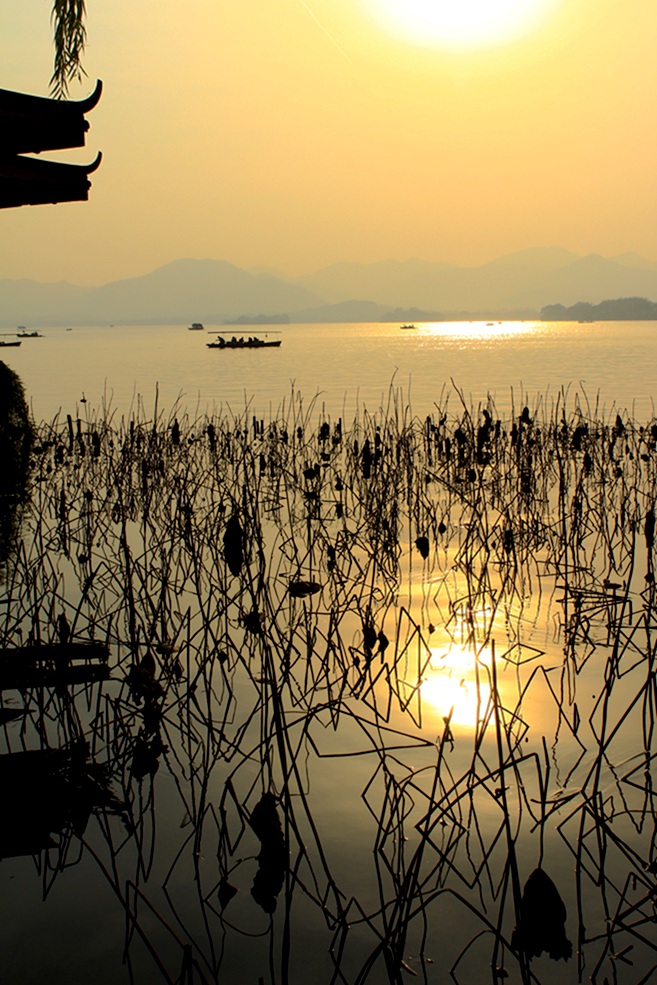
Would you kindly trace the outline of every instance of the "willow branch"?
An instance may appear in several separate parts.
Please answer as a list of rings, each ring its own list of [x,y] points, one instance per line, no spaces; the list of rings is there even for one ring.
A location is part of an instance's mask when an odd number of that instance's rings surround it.
[[[69,85],[72,81],[81,79],[85,74],[82,64],[82,56],[86,43],[85,14],[85,0],[54,0],[51,16],[54,32],[55,57],[54,62],[54,70],[50,80],[51,93],[59,99],[67,95]]]

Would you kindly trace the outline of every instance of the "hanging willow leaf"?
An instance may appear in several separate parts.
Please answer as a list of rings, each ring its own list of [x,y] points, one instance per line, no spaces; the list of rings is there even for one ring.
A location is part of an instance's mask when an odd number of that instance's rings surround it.
[[[86,74],[82,66],[82,56],[86,41],[86,31],[84,23],[86,13],[85,0],[54,0],[51,16],[54,32],[55,56],[53,73],[50,80],[51,94],[57,98],[64,98],[68,93],[68,87],[72,81],[81,79]]]

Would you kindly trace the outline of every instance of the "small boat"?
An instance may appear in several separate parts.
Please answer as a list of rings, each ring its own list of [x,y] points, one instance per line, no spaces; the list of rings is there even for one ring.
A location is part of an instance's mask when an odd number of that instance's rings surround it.
[[[17,347],[21,345],[21,341],[14,341],[10,342],[0,341],[0,347]]]
[[[416,330],[417,328],[418,327],[414,324],[410,323],[408,324],[404,324],[400,326],[401,331],[402,330]]]
[[[258,348],[267,347],[280,347],[282,339],[270,340],[263,340],[256,337],[250,337],[246,338],[233,336],[227,340],[220,336],[213,342],[207,343],[208,348],[229,349]]]
[[[17,332],[17,337],[21,339],[24,338],[39,338],[44,337],[37,331],[28,332],[24,329]]]
[[[202,331],[204,330],[204,326],[202,323],[194,322],[188,328],[188,330],[193,331]]]

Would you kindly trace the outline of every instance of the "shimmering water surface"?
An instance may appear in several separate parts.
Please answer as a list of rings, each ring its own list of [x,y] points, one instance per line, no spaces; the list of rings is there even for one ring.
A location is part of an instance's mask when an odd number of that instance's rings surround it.
[[[207,349],[206,342],[214,338],[211,325],[203,332],[189,332],[182,326],[43,329],[44,339],[24,340],[20,349],[5,350],[2,357],[21,375],[37,417],[50,417],[60,408],[69,413],[83,395],[93,407],[104,401],[124,414],[140,395],[146,408],[152,411],[157,384],[161,407],[171,408],[178,397],[190,413],[222,406],[242,411],[248,399],[257,414],[274,413],[290,395],[291,382],[307,403],[315,396],[335,413],[345,408],[349,417],[359,402],[373,411],[386,404],[392,379],[411,400],[415,413],[428,412],[451,381],[477,403],[491,393],[501,411],[524,390],[530,394],[556,394],[563,386],[586,396],[593,405],[598,395],[608,408],[615,403],[641,417],[651,415],[656,388],[654,370],[657,357],[657,323],[559,323],[519,322],[515,323],[453,323],[419,324],[416,331],[402,331],[397,324],[288,325],[267,337],[283,339],[280,349],[225,351]],[[265,336],[261,326],[249,326],[235,334]]]

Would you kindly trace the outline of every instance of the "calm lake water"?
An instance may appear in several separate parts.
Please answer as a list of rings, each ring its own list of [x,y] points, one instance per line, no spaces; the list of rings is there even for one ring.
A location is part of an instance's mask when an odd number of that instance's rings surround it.
[[[111,677],[101,683],[63,683],[54,663],[55,685],[5,684],[0,692],[0,954],[8,983],[124,985],[396,985],[417,979],[426,985],[647,984],[657,965],[654,899],[657,868],[657,720],[656,579],[657,427],[653,433],[657,324],[469,324],[284,326],[280,349],[220,351],[205,347],[213,333],[166,327],[51,330],[1,354],[23,381],[39,432],[24,510],[0,532],[11,546],[0,581],[0,647],[93,641],[107,648]],[[501,422],[477,411],[491,396]],[[478,413],[463,416],[460,395]]]
[[[280,329],[280,349],[233,351],[209,350],[205,343],[213,338],[213,326],[201,334],[179,326],[43,329],[44,339],[24,340],[19,349],[4,350],[2,357],[22,377],[36,417],[50,418],[59,410],[73,414],[83,394],[91,407],[110,406],[124,415],[140,396],[146,409],[152,412],[157,385],[160,407],[169,410],[179,400],[191,415],[221,407],[241,412],[249,400],[255,414],[271,415],[289,398],[292,383],[307,405],[315,398],[335,415],[345,409],[347,419],[364,406],[372,413],[387,403],[392,380],[418,415],[430,411],[444,389],[451,390],[450,407],[457,402],[451,380],[475,405],[491,394],[501,412],[523,396],[557,395],[563,386],[594,404],[599,397],[608,410],[615,404],[641,418],[652,416],[656,390],[657,323],[623,322],[589,324],[569,323],[420,323],[416,331],[401,331],[397,324],[292,325]],[[264,334],[258,326],[248,327],[243,334]]]

